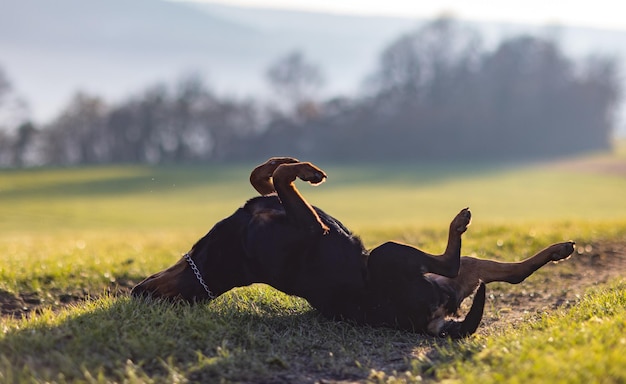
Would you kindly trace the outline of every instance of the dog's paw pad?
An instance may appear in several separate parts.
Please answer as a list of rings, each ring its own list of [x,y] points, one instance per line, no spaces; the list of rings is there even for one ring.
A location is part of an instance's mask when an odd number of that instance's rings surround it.
[[[310,180],[307,180],[311,183],[314,184],[318,184],[322,182],[326,179],[327,176],[323,173],[316,172]]]
[[[471,221],[471,211],[467,208],[462,209],[453,220],[450,228],[461,234],[465,232]]]
[[[322,183],[328,176],[320,169],[311,164],[307,164],[306,168],[302,169],[299,173],[298,176],[301,180],[306,181],[314,185]]]
[[[317,185],[325,181],[326,177],[326,175],[322,173],[315,173],[315,174],[304,180],[314,185]]]
[[[561,243],[551,246],[553,247],[551,255],[551,259],[554,261],[564,260],[571,256],[574,251],[575,247],[575,242],[571,241],[567,242]]]

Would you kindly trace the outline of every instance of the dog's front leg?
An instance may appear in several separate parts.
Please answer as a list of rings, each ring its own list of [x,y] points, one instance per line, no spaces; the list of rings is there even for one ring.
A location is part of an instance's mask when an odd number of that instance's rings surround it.
[[[301,162],[299,163],[287,163],[279,165],[272,175],[273,183],[275,189],[282,203],[290,222],[295,226],[313,232],[325,233],[330,230],[322,221],[312,206],[308,204],[296,188],[294,182],[297,177],[314,185],[321,183],[326,179],[326,175],[323,171],[312,164],[307,162]]]
[[[276,192],[273,183],[272,176],[275,170],[282,164],[299,163],[297,159],[289,157],[274,157],[269,159],[264,163],[256,167],[251,173],[250,178],[250,182],[254,189],[264,196]]]

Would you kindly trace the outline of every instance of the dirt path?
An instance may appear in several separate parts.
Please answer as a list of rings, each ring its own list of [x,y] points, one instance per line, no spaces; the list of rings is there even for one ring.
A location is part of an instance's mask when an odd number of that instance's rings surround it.
[[[488,286],[488,303],[486,307],[484,319],[480,329],[484,332],[523,320],[529,314],[540,313],[558,308],[575,304],[583,295],[585,291],[591,287],[626,276],[626,241],[585,244],[579,244],[574,254],[568,259],[559,263],[554,263],[543,267],[541,275],[529,277],[526,281],[512,289],[505,286],[492,285]]]
[[[55,310],[65,307],[73,303],[91,299],[100,295],[103,291],[95,292],[89,292],[86,290],[80,290],[62,291],[58,289],[53,289],[43,293],[35,292],[20,292],[16,294],[0,289],[0,314],[3,316],[10,316],[18,318],[40,312],[44,308],[51,308]],[[112,294],[128,294],[135,282],[130,281],[120,281],[107,287],[106,291]]]

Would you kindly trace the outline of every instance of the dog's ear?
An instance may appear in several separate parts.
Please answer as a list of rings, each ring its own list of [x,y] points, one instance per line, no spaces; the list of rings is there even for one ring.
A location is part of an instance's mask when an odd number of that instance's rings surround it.
[[[475,294],[471,308],[465,318],[462,322],[452,321],[447,321],[440,333],[439,336],[444,337],[449,337],[453,339],[460,339],[471,335],[476,331],[482,319],[486,295],[486,289],[485,284],[481,282]]]

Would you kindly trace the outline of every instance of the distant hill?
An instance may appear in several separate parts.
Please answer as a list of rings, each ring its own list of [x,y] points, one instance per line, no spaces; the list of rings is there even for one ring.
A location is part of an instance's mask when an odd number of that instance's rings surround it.
[[[356,86],[361,78],[373,65],[375,56],[385,43],[415,23],[410,20],[400,20],[292,13],[289,24],[282,25],[251,21],[258,17],[276,16],[274,20],[284,20],[285,14],[208,5],[201,7],[186,3],[151,0],[111,0],[101,1],[63,0],[3,0],[0,15],[0,63],[18,91],[28,100],[36,116],[46,119],[54,115],[76,89],[83,89],[115,100],[156,81],[171,81],[186,71],[197,71],[207,76],[209,82],[221,93],[242,95],[261,92],[265,87],[263,72],[271,62],[288,51],[300,47],[308,57],[324,67],[329,92],[345,92]]]
[[[325,73],[327,94],[355,92],[363,79],[374,67],[379,53],[385,45],[402,33],[419,25],[422,20],[382,17],[365,17],[231,7],[222,5],[148,0],[2,0],[0,15],[0,63],[16,89],[29,103],[36,119],[45,121],[55,116],[68,101],[72,93],[79,89],[101,95],[110,100],[118,100],[152,83],[174,80],[185,72],[194,71],[205,75],[215,90],[221,94],[240,95],[263,95],[265,90],[264,71],[272,61],[289,51],[298,48],[311,60],[319,64]],[[626,56],[626,31],[615,31],[562,27],[547,33],[555,33],[569,52],[579,56],[594,51]],[[546,29],[532,26],[485,23],[476,25],[483,33],[488,45],[500,38],[524,32],[546,33]]]

